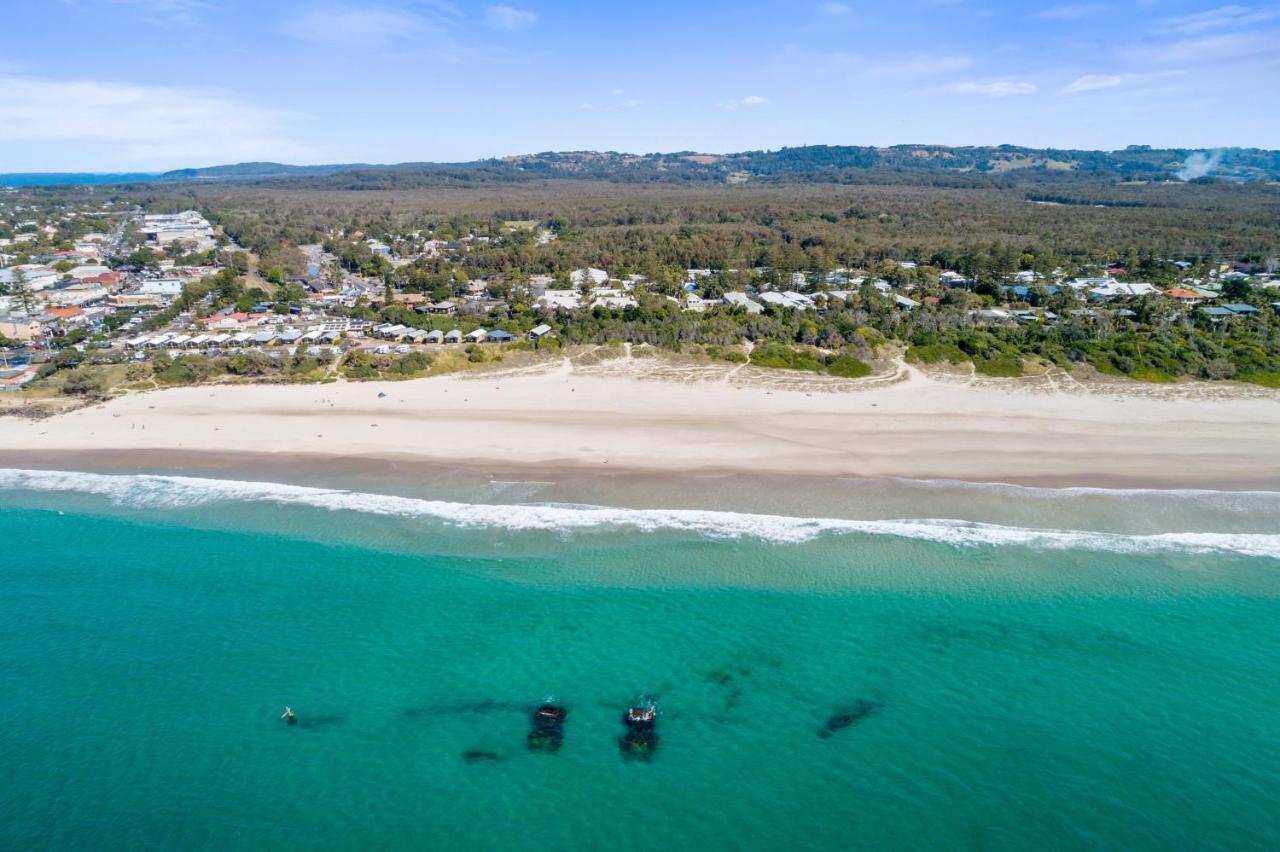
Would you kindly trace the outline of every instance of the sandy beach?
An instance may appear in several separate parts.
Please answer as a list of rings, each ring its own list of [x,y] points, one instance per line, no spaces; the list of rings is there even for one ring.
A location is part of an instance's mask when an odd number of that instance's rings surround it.
[[[1280,489],[1280,396],[1193,393],[1131,394],[1067,388],[1053,382],[1026,385],[968,382],[902,368],[891,378],[854,383],[783,381],[730,369],[654,370],[652,359],[621,358],[612,363],[561,363],[524,371],[454,375],[403,382],[193,387],[138,393],[41,421],[0,417],[0,460],[5,466],[76,466],[77,456],[180,459],[244,457],[248,454],[406,463],[470,465],[517,475],[550,469],[614,471],[879,476],[1063,486]]]

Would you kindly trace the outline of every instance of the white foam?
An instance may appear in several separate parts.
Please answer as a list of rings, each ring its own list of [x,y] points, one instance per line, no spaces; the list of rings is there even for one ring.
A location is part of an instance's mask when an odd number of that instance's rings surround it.
[[[717,538],[751,538],[780,543],[800,543],[825,534],[866,534],[915,539],[963,547],[1012,545],[1051,550],[1078,549],[1136,554],[1161,552],[1226,553],[1280,559],[1280,534],[1177,532],[1147,535],[1131,535],[1091,531],[1025,528],[947,519],[862,520],[796,517],[693,509],[646,509],[556,504],[474,504],[273,483],[148,474],[104,474],[64,471],[0,469],[0,488],[100,495],[119,505],[152,509],[189,508],[222,502],[256,502],[313,507],[333,511],[432,519],[459,527],[486,527],[520,531],[551,531],[565,533],[605,528],[628,529],[642,532],[677,531]]]

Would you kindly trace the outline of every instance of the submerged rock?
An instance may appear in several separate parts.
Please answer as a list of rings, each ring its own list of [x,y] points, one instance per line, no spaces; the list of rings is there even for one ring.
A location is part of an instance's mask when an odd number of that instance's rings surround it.
[[[464,751],[463,756],[464,761],[471,763],[486,761],[496,761],[500,759],[500,755],[495,752],[477,749],[471,749]]]
[[[818,735],[825,738],[854,725],[872,715],[882,706],[877,702],[859,699],[850,706],[835,713],[828,718],[823,728],[818,731]]]

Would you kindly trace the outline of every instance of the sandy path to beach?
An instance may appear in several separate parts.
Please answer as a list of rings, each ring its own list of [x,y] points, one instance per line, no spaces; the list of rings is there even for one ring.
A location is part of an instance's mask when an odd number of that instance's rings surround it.
[[[1280,488],[1280,398],[1153,397],[1064,391],[1051,381],[1028,389],[928,377],[902,367],[893,380],[872,381],[857,392],[822,392],[825,386],[757,377],[739,382],[731,368],[666,374],[649,359],[618,358],[611,362],[559,365],[487,375],[457,375],[404,382],[343,383],[315,386],[215,386],[140,393],[40,422],[0,417],[0,448],[7,466],[21,461],[23,451],[163,451],[361,456],[453,464],[482,464],[506,471],[563,466],[616,470],[890,476],[1067,485]]]

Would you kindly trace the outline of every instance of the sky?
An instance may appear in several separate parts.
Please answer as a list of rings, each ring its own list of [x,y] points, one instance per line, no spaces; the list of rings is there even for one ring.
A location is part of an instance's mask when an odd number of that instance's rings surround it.
[[[918,143],[1112,149],[1132,144],[1203,148],[1226,146],[1280,147],[1280,5],[1155,0],[1042,3],[1013,0],[846,0],[771,2],[576,2],[572,0],[310,0],[44,0],[9,4],[0,14],[0,172],[157,170],[258,160],[300,163],[455,161],[555,150],[735,152],[811,144],[881,145]]]

